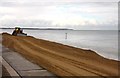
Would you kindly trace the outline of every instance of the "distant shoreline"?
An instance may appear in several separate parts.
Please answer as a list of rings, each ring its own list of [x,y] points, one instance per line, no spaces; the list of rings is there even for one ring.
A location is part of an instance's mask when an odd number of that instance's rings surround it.
[[[80,30],[80,31],[89,31],[89,30],[82,30],[82,29],[70,29],[70,28],[21,28],[26,30]],[[92,31],[117,31],[120,32],[120,30],[92,30]],[[0,29],[15,29],[15,28],[0,28]],[[91,31],[91,30],[90,30]]]
[[[23,28],[21,29],[33,30],[72,30],[74,29],[70,29],[60,28]],[[15,29],[13,28],[0,28],[1,29]]]

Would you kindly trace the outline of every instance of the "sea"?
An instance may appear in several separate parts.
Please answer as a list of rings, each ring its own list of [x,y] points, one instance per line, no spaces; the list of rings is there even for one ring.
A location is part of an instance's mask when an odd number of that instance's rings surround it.
[[[118,55],[118,33],[120,33],[116,30],[32,30],[24,29],[23,33],[27,33],[27,35],[36,37],[37,38],[51,41],[59,43],[66,45],[72,46],[75,47],[89,50],[93,50],[94,51],[101,56],[104,56],[102,57],[115,60],[119,60]],[[0,29],[0,33],[5,32],[10,33],[10,35],[13,31],[13,29],[2,29],[1,31]]]

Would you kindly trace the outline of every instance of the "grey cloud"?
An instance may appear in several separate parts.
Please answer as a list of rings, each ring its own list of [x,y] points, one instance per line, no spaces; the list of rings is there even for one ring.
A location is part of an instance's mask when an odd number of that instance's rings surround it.
[[[57,25],[52,25],[52,21],[38,20],[4,20],[6,21],[2,21],[0,24],[1,24],[1,27],[12,27],[19,26],[23,28],[25,27],[29,27],[42,28],[57,28],[55,27],[60,28],[67,28],[79,30],[117,30],[118,28],[118,26],[113,23],[111,24],[112,23],[106,24],[100,24],[96,26],[95,26],[91,24],[87,25],[82,25],[84,26],[80,25],[69,25],[61,26],[59,25],[55,26]]]
[[[9,7],[34,7],[38,6],[36,7],[41,6],[47,6],[60,5],[64,4],[63,5],[65,4],[69,4],[71,2],[62,2],[48,1],[38,1],[40,0],[33,1],[35,0],[31,1],[33,0],[29,1],[25,1],[24,3],[24,0],[23,1],[23,3],[22,0],[21,1],[22,2],[13,1],[0,1],[0,6]]]
[[[51,26],[51,21],[39,20],[5,20],[1,21],[0,25],[3,27],[7,26],[8,27],[18,26],[25,27],[47,27]]]
[[[27,7],[31,6],[29,7],[35,6],[33,7],[38,6],[44,6],[59,5],[63,5],[67,4],[65,5],[69,4],[67,5],[72,4],[81,4],[79,5],[85,4],[83,5],[88,4],[96,4],[96,6],[100,6],[98,5],[102,6],[100,5],[105,6],[111,6],[110,3],[112,4],[118,2],[118,0],[99,0],[101,1],[97,0],[85,0],[81,1],[83,0],[79,1],[77,0],[65,1],[61,0],[63,1],[55,0],[57,1],[51,0],[43,0],[45,1],[37,0],[18,0],[20,1],[12,0],[0,0],[0,6],[11,7]]]
[[[75,6],[79,8],[77,5],[84,7],[90,8],[88,7],[102,8],[97,10],[99,11],[92,13],[94,12],[88,12],[89,16],[90,14],[93,19],[95,17],[93,16],[100,17],[104,17],[100,20],[104,19],[108,19],[104,22],[109,22],[107,24],[103,23],[105,24],[100,24],[99,26],[94,28],[94,27],[91,26],[93,25],[86,26],[82,28],[85,29],[94,29],[92,28],[97,29],[108,29],[110,25],[110,29],[113,28],[113,29],[117,27],[116,26],[115,22],[118,22],[115,19],[118,19],[116,18],[117,12],[117,3],[115,2],[113,2],[118,0],[112,0],[114,1],[112,2],[104,2],[101,0],[103,2],[88,2],[91,0],[84,0],[87,2],[78,2],[73,0],[73,2],[55,2],[48,0],[43,1],[43,2],[38,2],[41,0],[25,0],[25,2],[17,2],[14,0],[10,1],[12,0],[1,0],[0,2],[0,6],[5,7],[10,7],[16,10],[16,9],[20,8],[20,13],[14,12],[13,12],[10,14],[9,13],[0,13],[0,17],[6,15],[10,16],[16,16],[14,17],[21,16],[23,18],[29,16],[33,16],[33,20],[27,19],[29,20],[26,20],[22,19],[24,20],[17,18],[19,19],[15,20],[11,18],[11,20],[7,20],[7,19],[0,21],[1,26],[13,27],[14,26],[19,25],[25,27],[35,26],[40,27],[54,27],[56,26],[52,26],[52,21],[40,20],[36,20],[34,19],[38,16],[36,15],[42,15],[42,13],[41,12],[46,13],[48,12],[49,13],[48,9],[46,9],[43,7],[50,6],[62,6],[64,8],[63,6],[71,6],[71,7]],[[68,25],[70,26],[61,26],[64,27],[79,28],[79,29],[82,27],[78,26],[72,26]],[[111,17],[110,16],[113,18],[110,18],[116,21],[110,22],[106,21],[110,19],[107,17]],[[68,12],[68,8],[66,8],[67,13],[69,13],[73,12],[75,13],[74,11],[69,11]],[[79,14],[83,12],[81,11],[76,12],[78,13]],[[84,11],[83,13],[87,16],[87,15]],[[43,8],[43,10],[41,9],[39,8]],[[46,1],[47,1],[49,2],[44,2]],[[105,0],[107,1],[109,0]],[[83,7],[82,9],[84,9]],[[103,10],[104,9],[106,10]],[[45,12],[44,11],[45,9]],[[12,14],[14,14],[12,15],[11,15]]]

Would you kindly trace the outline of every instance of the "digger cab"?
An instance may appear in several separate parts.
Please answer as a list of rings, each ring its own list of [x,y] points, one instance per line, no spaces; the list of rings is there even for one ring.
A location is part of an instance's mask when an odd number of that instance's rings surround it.
[[[12,35],[17,36],[27,36],[27,34],[23,33],[23,29],[19,27],[15,27],[14,31],[13,31]]]

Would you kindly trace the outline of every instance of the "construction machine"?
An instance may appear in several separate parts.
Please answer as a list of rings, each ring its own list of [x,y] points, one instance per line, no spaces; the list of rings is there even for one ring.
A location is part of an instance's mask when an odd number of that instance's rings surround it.
[[[23,29],[19,27],[15,27],[15,29],[12,34],[12,35],[17,36],[27,36],[27,34],[25,33],[23,33]]]

